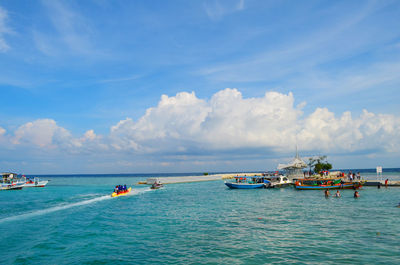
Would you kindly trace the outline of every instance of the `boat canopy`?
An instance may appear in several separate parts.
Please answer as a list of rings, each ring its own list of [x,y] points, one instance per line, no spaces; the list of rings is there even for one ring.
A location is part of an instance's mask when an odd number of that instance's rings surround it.
[[[287,164],[279,164],[278,167],[279,170],[299,169],[302,169],[307,167],[307,165],[301,158],[297,157],[295,157],[292,162],[291,162]]]
[[[2,177],[1,178],[3,181],[8,180],[10,180],[17,177],[19,175],[15,173],[5,172],[4,173],[0,173]]]

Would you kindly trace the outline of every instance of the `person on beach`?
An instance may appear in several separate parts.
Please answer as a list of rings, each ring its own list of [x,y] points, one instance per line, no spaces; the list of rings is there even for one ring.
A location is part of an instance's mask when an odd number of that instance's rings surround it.
[[[360,196],[358,192],[359,191],[355,191],[354,196],[354,198],[359,198]]]
[[[341,195],[338,189],[335,195],[335,197],[341,197]]]
[[[329,189],[325,190],[325,196],[326,198],[330,196],[329,190],[327,190]]]
[[[360,172],[357,172],[357,179],[360,180],[361,178]]]
[[[387,189],[388,183],[388,179],[386,179],[385,182],[385,186]]]

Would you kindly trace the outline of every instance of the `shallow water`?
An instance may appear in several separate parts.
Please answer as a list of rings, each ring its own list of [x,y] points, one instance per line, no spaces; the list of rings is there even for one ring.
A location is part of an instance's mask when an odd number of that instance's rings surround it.
[[[54,177],[46,188],[35,188],[0,192],[0,264],[111,264],[117,262],[135,264],[262,264],[270,263],[324,264],[400,264],[400,208],[395,207],[400,201],[400,188],[384,188],[366,187],[360,190],[361,198],[353,199],[353,190],[343,190],[341,198],[325,198],[323,191],[299,191],[292,189],[230,190],[220,181],[168,185],[161,190],[149,190],[147,186],[135,186],[131,196],[112,198],[108,196],[116,184],[135,184],[141,178],[123,177],[108,178],[100,177]]]

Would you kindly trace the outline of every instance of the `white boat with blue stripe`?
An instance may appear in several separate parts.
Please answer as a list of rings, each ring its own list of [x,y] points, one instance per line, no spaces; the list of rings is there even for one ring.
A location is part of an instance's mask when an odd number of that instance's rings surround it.
[[[268,186],[269,186],[270,182],[263,177],[255,176],[250,177],[248,176],[236,176],[233,181],[229,182],[225,181],[225,185],[232,189],[253,189],[264,188]]]

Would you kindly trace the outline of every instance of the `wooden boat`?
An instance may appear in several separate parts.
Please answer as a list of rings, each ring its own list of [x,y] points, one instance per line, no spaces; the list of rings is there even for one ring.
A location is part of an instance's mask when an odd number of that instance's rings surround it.
[[[118,192],[119,193],[113,192],[111,195],[111,197],[124,196],[128,194],[131,190],[131,188],[130,186],[127,190]]]
[[[358,189],[362,186],[363,182],[346,182],[344,181],[340,178],[336,178],[334,179],[297,179],[294,184],[296,189],[303,190],[316,190],[337,189]]]
[[[253,189],[264,188],[271,183],[267,180],[262,177],[258,177],[256,176],[252,177],[242,176],[237,176],[233,182],[225,182],[225,185],[232,189]]]

